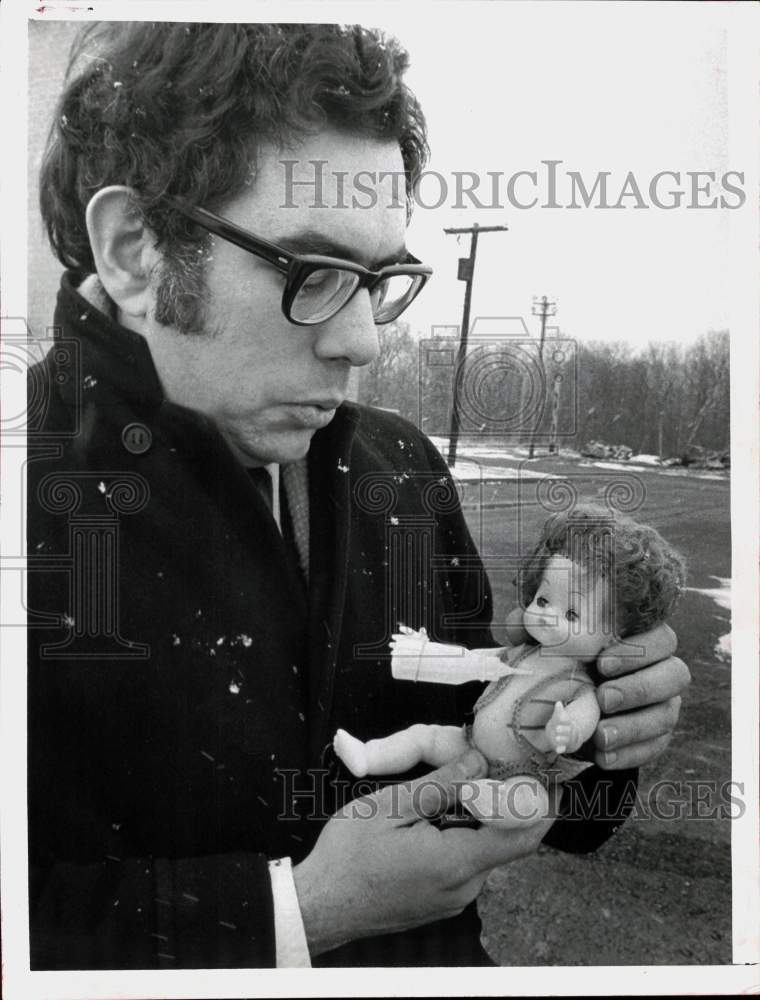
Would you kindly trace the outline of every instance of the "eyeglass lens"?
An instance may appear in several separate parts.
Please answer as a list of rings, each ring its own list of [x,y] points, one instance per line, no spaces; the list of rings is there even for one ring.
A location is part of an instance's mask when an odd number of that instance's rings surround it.
[[[355,273],[334,268],[322,268],[311,273],[301,286],[290,306],[290,313],[293,320],[306,323],[320,323],[333,316],[353,295],[360,279]],[[379,323],[389,322],[397,316],[411,299],[419,286],[421,278],[411,275],[391,275],[382,280],[372,289],[371,298],[374,320]]]
[[[359,276],[354,273],[333,268],[323,268],[313,271],[303,282],[291,304],[290,310],[292,318],[297,321],[315,323],[324,321],[336,313],[348,300],[354,292],[359,282]]]

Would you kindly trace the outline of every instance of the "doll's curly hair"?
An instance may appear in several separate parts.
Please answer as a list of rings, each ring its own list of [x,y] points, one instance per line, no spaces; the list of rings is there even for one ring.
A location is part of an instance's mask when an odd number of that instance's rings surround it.
[[[169,308],[161,321],[192,329],[192,294],[197,288],[207,235],[172,210],[167,195],[214,210],[255,181],[258,148],[265,142],[286,151],[292,142],[328,127],[346,134],[399,142],[406,178],[407,214],[412,208],[412,191],[428,157],[425,121],[420,106],[403,80],[410,58],[398,41],[378,30],[355,25],[321,24],[218,24],[154,22],[100,22],[85,28],[78,36],[72,51],[66,83],[50,133],[40,175],[40,209],[54,251],[64,266],[93,273],[95,266],[86,228],[85,211],[92,194],[109,185],[125,185],[135,192],[133,208],[156,235],[170,268],[175,262],[174,287],[184,285],[189,295],[188,321],[180,324]]]
[[[562,555],[581,567],[593,583],[601,577],[609,580],[614,598],[613,619],[615,632],[621,638],[644,631],[671,616],[684,585],[686,572],[684,558],[654,528],[637,522],[626,516],[592,504],[581,504],[568,511],[555,514],[546,521],[540,539],[522,566],[516,581],[522,605],[527,608],[536,594],[549,559],[554,555]]]

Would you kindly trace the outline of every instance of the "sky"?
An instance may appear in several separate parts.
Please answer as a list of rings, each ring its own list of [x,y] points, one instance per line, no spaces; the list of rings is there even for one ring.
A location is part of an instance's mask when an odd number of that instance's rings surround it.
[[[625,209],[540,207],[548,195],[545,161],[557,161],[557,202],[570,201],[568,171],[577,172],[590,191],[599,172],[609,171],[609,202],[616,202],[630,170],[649,205],[648,183],[660,171],[681,172],[680,185],[667,178],[660,185],[665,202],[669,184],[684,191],[683,205],[691,199],[687,171],[713,171],[718,179],[728,171],[753,169],[730,155],[729,99],[738,99],[719,5],[500,3],[442,1],[434,5],[364,3],[361,21],[395,33],[411,54],[407,81],[419,97],[427,119],[432,154],[408,236],[409,250],[434,268],[434,278],[405,316],[416,335],[429,336],[435,327],[459,326],[465,285],[457,280],[457,258],[469,254],[469,237],[445,236],[443,228],[506,224],[508,231],[480,236],[471,316],[513,318],[510,329],[538,331],[539,320],[531,315],[533,297],[546,295],[558,304],[555,323],[561,336],[582,340],[619,340],[641,348],[651,341],[674,341],[686,345],[711,329],[730,329],[730,228],[737,216],[753,211],[749,196],[741,209],[633,208],[634,198],[624,199]],[[33,172],[61,75],[66,44],[50,65],[50,47],[33,51],[31,143]],[[30,241],[35,266],[28,313],[33,327],[44,328],[59,269],[44,246],[34,203],[30,209]],[[521,170],[538,172],[540,203],[529,209],[514,208],[506,199],[507,179]],[[465,207],[456,208],[456,171],[476,174],[481,203],[492,201],[489,173],[499,174],[498,208],[477,208],[464,196]],[[134,5],[135,14],[181,11],[190,17],[193,4]],[[325,19],[357,20],[356,4],[324,6]],[[516,198],[527,203],[533,196],[530,180],[522,177],[515,185]],[[300,5],[290,4],[291,20],[299,19]]]
[[[541,200],[546,201],[545,160],[559,160],[557,202],[570,201],[568,171],[577,171],[590,190],[599,171],[611,171],[608,200],[614,204],[631,170],[647,204],[650,179],[662,170],[681,172],[681,182],[661,180],[661,201],[667,201],[668,183],[685,191],[682,206],[692,199],[687,171],[714,171],[717,177],[747,165],[730,160],[728,105],[731,77],[725,34],[713,7],[683,11],[658,5],[572,5],[474,4],[470,7],[442,3],[435,20],[401,19],[389,13],[381,26],[393,31],[410,52],[412,66],[407,78],[420,99],[428,121],[432,157],[428,168],[445,179],[427,178],[421,200],[431,206],[446,188],[449,196],[439,209],[416,207],[407,243],[416,256],[435,267],[435,278],[406,315],[414,330],[427,335],[434,325],[460,324],[465,285],[456,280],[457,258],[469,254],[469,237],[444,236],[443,226],[508,225],[508,232],[480,236],[471,316],[522,316],[533,333],[539,322],[530,315],[534,295],[557,300],[556,322],[563,335],[579,339],[622,340],[641,347],[651,340],[690,343],[708,330],[729,328],[729,229],[732,215],[752,210],[750,197],[741,209],[633,208],[635,197],[624,199],[625,209],[516,208],[505,202],[506,179],[501,180],[500,208],[451,207],[456,199],[454,171],[474,171],[481,179],[481,202],[490,203],[488,172],[538,171]],[[516,198],[529,202],[531,181],[516,182]]]

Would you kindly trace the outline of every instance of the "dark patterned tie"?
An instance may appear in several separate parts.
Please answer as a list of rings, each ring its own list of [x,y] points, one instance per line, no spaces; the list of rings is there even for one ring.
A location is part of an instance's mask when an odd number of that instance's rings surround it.
[[[293,521],[290,514],[285,490],[281,478],[280,483],[280,523],[279,528],[284,540],[286,554],[294,569],[297,577],[306,590],[306,579],[301,562],[295,538]],[[265,501],[270,511],[273,512],[273,481],[266,467],[247,468],[248,475],[256,488]]]

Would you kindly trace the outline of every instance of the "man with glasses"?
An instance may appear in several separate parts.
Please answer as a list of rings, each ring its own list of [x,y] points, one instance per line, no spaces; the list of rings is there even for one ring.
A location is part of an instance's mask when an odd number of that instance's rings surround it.
[[[640,639],[643,652],[599,692],[618,733],[596,733],[597,763],[579,780],[588,793],[605,780],[608,815],[557,821],[533,816],[509,833],[436,819],[456,806],[462,781],[486,773],[480,756],[378,791],[351,782],[331,751],[330,736],[340,726],[367,738],[416,722],[461,723],[474,693],[393,683],[388,663],[388,627],[403,620],[442,641],[490,645],[491,593],[441,458],[426,438],[404,420],[347,402],[351,372],[374,359],[383,325],[401,315],[431,274],[406,248],[407,213],[397,203],[394,179],[405,176],[408,195],[426,157],[422,112],[402,81],[407,56],[396,42],[370,30],[326,25],[196,25],[151,23],[99,25],[81,38],[47,148],[39,192],[52,247],[66,266],[54,322],[80,362],[77,379],[60,379],[54,350],[33,377],[47,386],[49,403],[29,481],[29,551],[74,556],[73,570],[30,572],[29,721],[31,967],[36,968],[238,967],[272,965],[474,965],[486,963],[474,901],[490,870],[533,851],[541,840],[574,851],[593,850],[622,821],[621,798],[638,765],[667,745],[688,675],[665,628]],[[431,524],[433,552],[396,586],[399,555],[388,526]],[[374,200],[341,206],[341,177],[376,177]],[[325,165],[321,209],[308,182],[316,160]],[[107,519],[112,548],[93,540]],[[297,163],[287,190],[283,160]],[[431,557],[451,571],[430,573]]]

